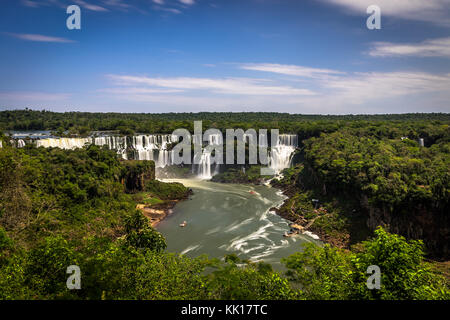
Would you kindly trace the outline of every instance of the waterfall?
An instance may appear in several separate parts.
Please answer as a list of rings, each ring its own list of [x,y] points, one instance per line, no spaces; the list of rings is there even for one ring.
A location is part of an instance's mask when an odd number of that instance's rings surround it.
[[[178,136],[169,134],[153,134],[149,135],[139,135],[127,137],[115,136],[104,136],[81,138],[46,138],[34,140],[37,147],[71,149],[81,148],[88,144],[94,144],[100,146],[106,146],[109,150],[114,150],[124,159],[128,159],[128,154],[132,154],[132,159],[137,160],[154,160],[156,168],[163,168],[174,164],[174,154],[172,150],[169,150],[172,143],[178,143]],[[221,133],[214,133],[208,135],[203,145],[202,137],[193,136],[193,141],[202,147],[202,152],[196,155],[192,167],[192,173],[197,175],[198,178],[205,179],[209,179],[220,171],[220,164],[215,163],[212,153],[212,148],[207,148],[206,145],[213,146],[223,144],[223,137]],[[291,134],[280,134],[275,144],[269,150],[269,166],[274,172],[278,173],[291,165],[292,157],[298,144],[298,136]],[[268,147],[268,136],[265,134],[259,134],[258,143],[260,147]],[[25,145],[24,139],[18,139],[12,144],[20,148]]]
[[[420,147],[424,147],[424,139],[423,138],[419,138],[418,141]]]
[[[155,166],[159,168],[163,168],[173,164],[173,151],[167,149],[169,144],[178,142],[178,136],[174,135],[164,134],[162,135],[141,135],[132,137],[132,148],[135,152],[135,160],[155,160]]]
[[[54,147],[71,150],[84,147],[87,144],[94,144],[100,146],[107,146],[108,149],[112,150],[116,150],[119,155],[124,159],[128,159],[127,153],[128,149],[133,150],[133,160],[154,160],[156,167],[164,167],[173,164],[173,152],[167,149],[169,144],[178,141],[178,137],[174,135],[164,134],[162,135],[140,135],[127,138],[128,137],[112,136],[103,136],[92,138],[51,138],[36,140],[37,147],[46,147],[44,148]],[[131,140],[131,144],[127,143],[127,139]]]
[[[116,150],[117,152],[123,159],[127,160],[127,141],[126,137],[112,136],[101,136],[103,137],[98,137],[94,138],[94,144],[100,146],[106,146],[111,150]]]
[[[91,144],[92,142],[92,138],[46,138],[48,139],[44,139],[36,140],[36,147],[54,148],[67,149],[71,150],[84,147],[87,144]]]
[[[220,164],[215,163],[214,169],[212,169],[213,164],[211,162],[211,151],[209,150],[203,149],[202,153],[200,157],[198,166],[197,171],[197,178],[202,179],[202,180],[207,179],[207,180],[211,179],[213,175],[219,173],[220,168]],[[223,138],[222,134],[216,133],[218,134],[208,134],[207,141],[210,146],[215,146],[223,144]],[[199,142],[199,141],[194,138],[194,142]]]
[[[11,139],[10,142],[11,146],[18,148],[22,148],[25,147],[26,144],[24,140],[22,139],[16,139],[18,140]],[[0,148],[4,147],[2,145],[2,141],[0,141]]]
[[[298,135],[283,134],[279,136],[276,146],[272,146],[270,153],[269,160],[271,170],[272,168],[277,174],[284,169],[290,167],[293,154],[298,144]]]
[[[24,140],[20,139],[17,141],[17,148],[21,148],[25,147],[25,143]]]
[[[199,165],[197,174],[198,178],[203,179],[210,179],[212,178],[211,171],[211,153],[209,153],[205,151],[201,156],[200,163]]]

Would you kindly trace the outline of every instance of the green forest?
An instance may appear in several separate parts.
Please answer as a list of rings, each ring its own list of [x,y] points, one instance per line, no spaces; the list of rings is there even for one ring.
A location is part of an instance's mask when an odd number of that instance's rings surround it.
[[[0,124],[2,144],[0,151],[0,299],[267,299],[328,300],[369,299],[450,299],[448,264],[450,236],[449,226],[450,172],[450,114],[355,115],[331,116],[264,113],[103,114],[87,113],[57,113],[46,111],[18,110],[0,112]],[[13,148],[4,134],[10,130],[47,130],[62,136],[82,136],[98,130],[112,130],[124,135],[139,133],[169,133],[178,128],[185,128],[193,132],[193,120],[203,120],[203,128],[279,129],[283,133],[298,134],[299,142],[292,167],[284,170],[282,178],[270,181],[273,186],[281,189],[289,197],[277,213],[292,221],[302,221],[328,241],[322,246],[309,244],[300,251],[283,259],[287,272],[275,272],[269,263],[242,261],[234,254],[216,260],[205,256],[190,258],[167,251],[166,241],[136,206],[144,195],[151,204],[186,198],[191,190],[178,183],[165,183],[155,180],[154,161],[129,161],[119,159],[115,151],[93,145],[74,150],[47,149],[28,144],[23,148]],[[213,178],[219,182],[261,183],[256,166],[243,173],[233,167]],[[77,264],[82,271],[82,289],[68,291],[66,267]],[[383,270],[380,290],[369,290],[366,285],[367,267],[376,264]],[[311,199],[320,199],[320,210],[312,207]],[[417,139],[424,139],[421,147]]]

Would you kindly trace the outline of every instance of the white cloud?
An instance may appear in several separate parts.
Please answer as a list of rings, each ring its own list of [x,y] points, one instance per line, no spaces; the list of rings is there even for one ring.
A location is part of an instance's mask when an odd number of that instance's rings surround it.
[[[305,83],[305,77],[310,79],[306,83],[315,88],[315,96],[294,97],[287,95],[283,99],[283,103],[297,103],[304,106],[314,107],[321,111],[325,108],[329,110],[337,107],[350,108],[350,105],[364,107],[382,101],[388,105],[398,99],[409,100],[409,104],[413,106],[418,104],[417,98],[430,94],[441,98],[440,108],[448,108],[448,102],[441,102],[450,100],[450,74],[439,75],[423,72],[400,71],[386,72],[346,73],[335,70],[311,68],[293,65],[263,64],[244,64],[239,67],[243,69],[284,74],[298,77]]]
[[[317,113],[374,113],[434,111],[439,112],[448,112],[448,102],[450,98],[450,74],[437,75],[425,72],[404,71],[344,73],[336,70],[320,69],[291,65],[269,64],[245,64],[238,66],[253,66],[249,70],[291,75],[290,84],[298,79],[308,88],[286,85],[286,79],[273,80],[249,78],[223,78],[219,79],[186,77],[168,78],[157,78],[129,75],[108,75],[118,88],[106,89],[101,91],[114,94],[115,99],[128,101],[143,105],[148,103],[169,108],[179,108],[183,106],[192,110],[213,110],[212,107],[220,107],[222,111],[226,110],[279,111]]]
[[[164,0],[152,0],[153,2],[157,4],[162,5],[164,4]]]
[[[332,90],[331,96],[342,98],[350,103],[360,103],[362,104],[371,100],[377,100],[428,92],[438,92],[447,93],[450,86],[450,74],[442,75],[434,75],[429,73],[419,72],[372,72],[370,73],[356,73],[347,77],[340,77],[336,79],[328,79],[322,82],[322,86],[327,90]]]
[[[169,12],[176,14],[180,14],[181,12],[181,11],[177,9],[171,8],[157,7],[159,8],[154,8],[157,10]]]
[[[21,2],[24,6],[36,8],[40,6],[41,4],[37,2],[28,0],[22,0]]]
[[[368,98],[372,98],[402,95],[418,92],[431,91],[438,91],[445,90],[450,87],[450,74],[444,75],[435,75],[424,72],[386,72],[346,73],[335,70],[325,69],[320,69],[294,65],[266,64],[244,64],[239,67],[243,69],[296,76],[302,78],[306,77],[311,78],[309,83],[317,87],[322,88],[322,92],[329,94],[344,94],[349,97]]]
[[[193,0],[180,0],[178,1],[186,5],[192,5],[196,2]]]
[[[43,42],[64,43],[71,43],[75,42],[75,41],[68,39],[59,37],[55,37],[37,34],[26,34],[8,33],[4,33],[6,34],[13,37],[23,40],[38,42]]]
[[[325,69],[312,68],[308,67],[293,65],[286,65],[276,64],[263,63],[259,64],[242,64],[240,67],[241,69],[257,71],[261,71],[295,76],[304,77],[315,78],[327,76],[332,75],[342,74],[343,73],[335,70]]]
[[[401,18],[420,21],[425,21],[450,26],[450,0],[368,0],[319,0],[321,1],[337,5],[350,10],[352,14],[356,13],[365,16],[367,7],[374,4],[380,7],[382,16],[385,15]]]
[[[450,37],[442,38],[426,40],[422,42],[418,43],[402,44],[397,43],[381,42],[377,42],[373,43],[373,47],[369,53],[372,56],[388,57],[389,56],[407,56],[430,57],[450,57]]]
[[[214,79],[206,78],[179,77],[177,78],[153,78],[141,76],[116,75],[107,76],[119,85],[129,86],[130,85],[138,85],[150,87],[159,87],[186,90],[205,90],[213,93],[243,95],[261,95],[265,96],[270,95],[315,95],[311,90],[300,88],[296,88],[289,86],[270,85],[271,81],[259,79],[235,78]]]
[[[109,11],[109,10],[105,8],[94,4],[88,3],[82,0],[73,0],[75,3],[79,5],[88,10],[100,12],[104,12]]]

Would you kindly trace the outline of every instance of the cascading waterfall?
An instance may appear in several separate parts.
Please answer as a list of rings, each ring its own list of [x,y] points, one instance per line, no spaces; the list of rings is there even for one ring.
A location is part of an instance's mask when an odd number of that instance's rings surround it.
[[[298,136],[296,135],[282,134],[284,135],[279,135],[278,140],[276,145],[271,147],[271,151],[269,157],[269,164],[270,168],[274,170],[277,173],[281,172],[284,169],[290,167],[293,155],[295,150],[298,145]]]
[[[18,140],[17,141],[17,148],[21,148],[25,147],[25,141],[21,139],[20,139]]]
[[[128,159],[127,150],[129,148],[134,151],[133,156],[133,160],[154,160],[156,167],[164,167],[173,164],[173,152],[167,149],[169,144],[178,141],[178,137],[175,135],[162,134],[164,135],[142,135],[130,137],[110,136],[104,136],[92,138],[51,138],[36,140],[37,147],[46,147],[44,148],[54,147],[71,150],[84,147],[87,144],[94,144],[100,146],[106,146],[111,150],[115,150],[121,155],[123,159]],[[132,140],[130,144],[126,141],[129,139]]]
[[[94,138],[94,144],[100,146],[106,146],[111,150],[116,150],[118,154],[120,154],[121,155],[123,159],[127,160],[128,159],[127,152],[127,138],[125,137],[111,136],[101,136],[103,137],[98,137]]]
[[[169,144],[178,142],[178,136],[174,135],[164,134],[166,135],[144,135],[136,136],[132,137],[132,148],[135,152],[135,160],[155,160],[155,166],[159,168],[163,168],[173,164],[173,151],[168,149]]]
[[[92,138],[46,138],[48,139],[44,139],[36,140],[36,147],[54,148],[67,149],[71,150],[84,147],[87,144],[92,144]]]
[[[106,146],[111,150],[116,150],[119,155],[124,159],[128,159],[128,154],[132,154],[132,159],[137,160],[154,160],[156,168],[163,168],[174,164],[173,150],[168,150],[170,144],[178,142],[178,136],[169,134],[153,134],[151,135],[138,135],[130,137],[112,136],[105,136],[81,138],[47,138],[35,140],[36,146],[45,148],[54,147],[65,149],[72,149],[81,148],[88,144],[94,144],[100,146]],[[277,143],[269,149],[269,166],[274,172],[278,173],[290,166],[294,152],[298,145],[298,136],[290,134],[280,134]],[[202,147],[202,152],[196,156],[195,163],[192,167],[192,171],[199,179],[209,179],[219,172],[220,165],[214,163],[211,150]],[[211,146],[223,144],[223,137],[221,133],[207,135],[206,142]],[[258,143],[260,147],[268,147],[268,135],[259,134]],[[202,143],[202,136],[193,136],[194,143],[198,145]],[[18,147],[23,147],[26,143],[21,139],[15,141],[14,145]]]
[[[26,144],[24,140],[20,139],[15,140],[11,138],[10,143],[13,147],[20,148],[26,147],[25,146]],[[0,148],[2,148],[2,141],[0,141]]]
[[[211,151],[207,150],[203,150],[203,151],[200,157],[198,166],[197,171],[197,177],[201,179],[211,179],[213,175],[217,174],[220,168],[220,164],[215,164],[214,170],[212,170],[212,164],[211,155],[212,157]],[[208,137],[208,142],[210,146],[219,145],[223,144],[223,139],[222,134],[210,134]],[[194,137],[194,142],[197,143],[200,141],[197,141]]]
[[[211,179],[212,175],[211,174],[211,153],[204,151],[201,156],[200,163],[198,167],[198,172],[197,174],[198,178],[203,179]]]

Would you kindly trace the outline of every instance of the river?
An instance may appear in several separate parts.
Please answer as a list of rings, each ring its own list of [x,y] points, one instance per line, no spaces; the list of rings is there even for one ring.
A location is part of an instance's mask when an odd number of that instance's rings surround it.
[[[302,250],[302,243],[309,242],[321,243],[307,235],[297,235],[289,238],[283,237],[284,232],[289,231],[289,222],[272,212],[270,208],[280,205],[285,198],[279,190],[266,186],[255,186],[235,184],[224,184],[192,179],[179,179],[175,180],[162,180],[166,182],[177,181],[193,189],[194,193],[190,199],[177,204],[173,210],[173,214],[169,216],[156,227],[166,238],[169,252],[177,252],[193,258],[206,253],[209,257],[222,258],[227,254],[235,253],[242,259],[248,259],[252,261],[263,261],[270,264],[277,270],[283,269],[280,259]],[[188,224],[184,227],[179,227],[184,220]]]

